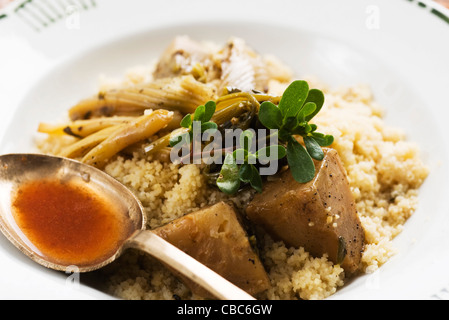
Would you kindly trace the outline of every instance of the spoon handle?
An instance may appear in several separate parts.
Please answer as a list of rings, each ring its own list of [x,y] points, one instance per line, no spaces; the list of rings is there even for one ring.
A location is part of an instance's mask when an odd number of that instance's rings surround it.
[[[150,231],[140,231],[128,240],[127,246],[144,251],[157,259],[175,271],[201,287],[220,300],[255,300],[253,297],[221,276],[182,251],[157,235]]]

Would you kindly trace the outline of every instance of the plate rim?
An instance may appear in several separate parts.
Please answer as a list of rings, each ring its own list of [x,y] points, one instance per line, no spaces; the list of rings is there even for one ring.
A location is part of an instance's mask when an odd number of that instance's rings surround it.
[[[420,6],[420,7],[422,6],[418,4],[421,3],[425,3],[429,2],[428,7],[429,8],[433,8],[435,7],[437,9],[445,9],[448,18],[449,16],[449,9],[442,8],[438,8],[437,4],[432,1],[424,0],[418,2],[413,0],[412,1],[408,0],[401,0],[403,1],[407,1],[415,4]],[[88,52],[89,51],[93,49],[94,48],[89,48]],[[449,26],[449,22],[447,21],[446,21],[448,24]],[[1,25],[1,20],[0,22],[0,27]],[[3,134],[1,138],[3,139]],[[8,126],[10,125],[9,123]]]

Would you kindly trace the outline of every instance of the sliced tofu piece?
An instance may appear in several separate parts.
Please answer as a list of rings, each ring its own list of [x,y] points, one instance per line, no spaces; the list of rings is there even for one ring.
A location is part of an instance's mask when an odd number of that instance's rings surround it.
[[[327,253],[330,260],[336,264],[340,264],[348,275],[355,273],[359,267],[364,246],[364,231],[355,208],[355,204],[343,166],[336,150],[326,148],[323,161],[315,161],[316,175],[313,180],[305,184],[300,184],[294,180],[289,170],[282,173],[279,179],[266,183],[261,194],[257,194],[247,208],[247,216],[253,222],[260,225],[275,238],[284,241],[288,246],[302,247],[314,256],[320,257]]]
[[[268,276],[258,256],[251,247],[247,234],[242,225],[235,209],[227,203],[221,202],[215,205],[187,215],[152,231],[158,235],[199,261],[245,291],[254,296],[264,291],[270,287]],[[187,286],[195,293],[206,298],[213,298],[205,290],[187,280],[183,279]]]

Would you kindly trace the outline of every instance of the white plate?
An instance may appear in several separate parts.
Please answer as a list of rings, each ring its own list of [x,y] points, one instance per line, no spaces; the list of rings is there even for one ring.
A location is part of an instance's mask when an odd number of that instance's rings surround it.
[[[425,161],[431,168],[431,173],[421,190],[419,207],[401,235],[393,241],[399,252],[376,273],[360,277],[339,291],[332,299],[431,299],[448,298],[449,276],[446,271],[449,261],[449,214],[445,200],[449,193],[448,148],[449,127],[447,123],[449,106],[447,96],[449,85],[449,12],[442,7],[426,1],[386,0],[352,0],[238,1],[214,2],[203,0],[190,1],[108,0],[35,0],[22,6],[20,0],[0,15],[0,153],[32,151],[38,122],[60,119],[72,104],[96,91],[98,75],[121,76],[129,66],[149,63],[158,56],[175,35],[187,34],[199,40],[210,40],[222,43],[230,36],[241,36],[260,52],[276,54],[300,75],[315,75],[332,86],[366,83],[373,88],[377,101],[387,108],[387,123],[404,128],[409,138],[419,144]],[[95,289],[78,283],[72,276],[50,271],[32,263],[0,236],[0,299],[105,299],[110,297]]]

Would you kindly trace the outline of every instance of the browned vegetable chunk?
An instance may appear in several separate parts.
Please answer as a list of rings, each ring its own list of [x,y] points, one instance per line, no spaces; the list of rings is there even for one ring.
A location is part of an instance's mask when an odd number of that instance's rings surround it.
[[[280,179],[266,183],[262,194],[257,194],[247,208],[247,217],[255,223],[263,226],[265,230],[275,238],[282,240],[289,246],[302,247],[314,256],[320,257],[327,253],[330,260],[342,266],[349,275],[358,270],[364,246],[364,231],[356,211],[355,204],[347,179],[346,174],[336,150],[332,149],[324,149],[325,155],[323,161],[315,161],[316,175],[313,180],[305,184],[300,184],[294,180],[289,170],[282,173]]]
[[[155,233],[185,252],[253,296],[269,288],[270,284],[267,274],[259,258],[252,248],[245,231],[234,208],[223,201],[215,205],[187,215],[159,228],[155,229]],[[211,298],[207,292],[189,281],[184,281],[194,293],[207,298]]]

